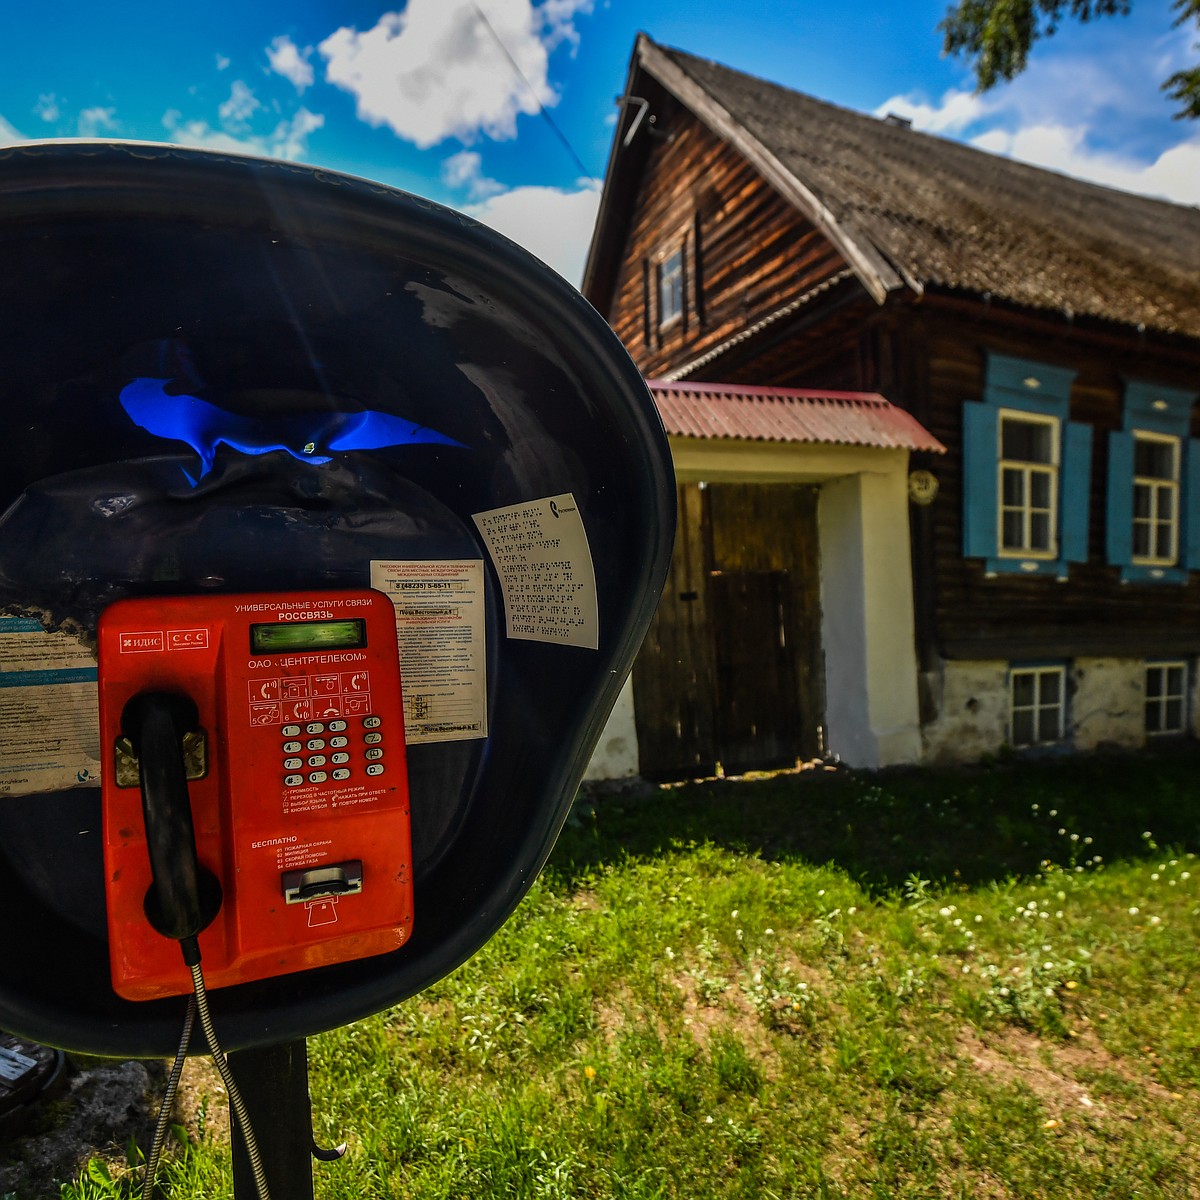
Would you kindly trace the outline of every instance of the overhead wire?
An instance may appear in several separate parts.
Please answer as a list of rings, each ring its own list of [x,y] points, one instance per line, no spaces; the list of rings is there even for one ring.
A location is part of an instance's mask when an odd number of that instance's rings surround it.
[[[570,141],[555,121],[542,101],[541,97],[491,23],[476,0],[471,0],[471,5],[480,21],[507,60],[516,75],[523,83],[536,104],[540,114],[569,154],[579,171],[582,178],[593,184],[598,184],[599,180],[586,166]]]

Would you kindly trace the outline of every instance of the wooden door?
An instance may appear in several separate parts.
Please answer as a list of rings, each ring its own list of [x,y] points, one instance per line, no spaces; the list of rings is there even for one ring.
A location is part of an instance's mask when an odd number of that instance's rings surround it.
[[[790,584],[786,571],[721,573],[713,576],[710,587],[716,667],[715,740],[717,758],[727,773],[736,774],[752,769],[794,765],[804,752],[800,706],[793,650],[788,644]]]
[[[789,764],[818,754],[823,713],[815,488],[800,485],[692,484],[680,486],[680,517],[674,555],[662,601],[633,671],[641,772],[650,778],[680,778],[709,774],[720,764],[728,773]]]

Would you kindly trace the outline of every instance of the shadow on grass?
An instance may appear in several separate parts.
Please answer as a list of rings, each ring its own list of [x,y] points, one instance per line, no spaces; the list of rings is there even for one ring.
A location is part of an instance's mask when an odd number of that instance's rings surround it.
[[[872,772],[812,770],[766,778],[717,780],[662,787],[646,784],[622,795],[583,794],[578,800],[547,867],[568,888],[603,864],[661,854],[676,845],[706,842],[771,859],[802,859],[815,864],[833,863],[874,891],[897,888],[913,873],[934,882],[984,883],[1034,873],[1047,858],[1059,865],[1086,864],[1098,855],[1106,862],[1154,853],[1156,846],[1200,850],[1200,747],[1190,744],[1134,754],[1101,754],[950,769],[911,768]]]

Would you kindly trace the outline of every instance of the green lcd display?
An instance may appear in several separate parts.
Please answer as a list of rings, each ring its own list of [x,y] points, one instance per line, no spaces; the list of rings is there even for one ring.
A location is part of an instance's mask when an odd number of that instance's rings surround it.
[[[360,649],[366,646],[365,620],[360,619],[336,619],[289,623],[251,624],[250,629],[252,652],[265,654],[340,649]]]

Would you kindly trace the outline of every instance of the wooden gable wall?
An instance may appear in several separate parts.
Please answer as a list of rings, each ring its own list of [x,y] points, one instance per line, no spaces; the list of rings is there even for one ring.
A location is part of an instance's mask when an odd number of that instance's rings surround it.
[[[639,135],[654,139],[646,158],[607,318],[644,374],[651,378],[663,376],[846,270],[846,263],[825,236],[780,197],[745,158],[667,96],[655,103],[655,132]],[[656,318],[656,266],[666,252],[681,244],[685,247],[686,312],[682,321],[660,331]]]

